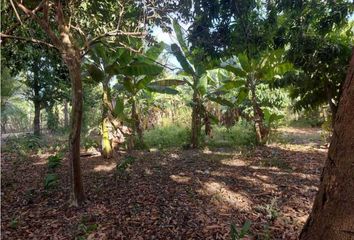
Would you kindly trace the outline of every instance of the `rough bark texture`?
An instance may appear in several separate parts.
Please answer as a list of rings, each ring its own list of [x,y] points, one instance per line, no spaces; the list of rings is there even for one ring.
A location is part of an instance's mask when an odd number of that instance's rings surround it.
[[[354,116],[354,48],[353,50],[352,57],[345,82],[343,86],[343,90],[336,116],[333,133],[327,159],[321,175],[321,184],[314,203],[312,211],[304,227],[300,236],[301,240],[318,240],[322,239],[339,240],[345,240],[354,239]]]

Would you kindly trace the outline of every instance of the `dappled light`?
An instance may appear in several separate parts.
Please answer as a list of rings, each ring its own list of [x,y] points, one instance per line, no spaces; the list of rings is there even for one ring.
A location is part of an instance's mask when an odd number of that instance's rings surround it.
[[[116,168],[116,164],[115,163],[111,163],[109,164],[105,164],[99,165],[94,168],[94,171],[99,172],[104,171],[102,172],[107,172],[111,171]]]
[[[224,185],[217,182],[207,182],[203,184],[203,186],[202,190],[197,191],[197,192],[211,196],[212,198],[216,198],[219,199],[223,202],[227,202],[230,206],[243,211],[250,211],[252,202],[248,199],[247,195],[245,196],[244,194],[238,193],[231,191]]]

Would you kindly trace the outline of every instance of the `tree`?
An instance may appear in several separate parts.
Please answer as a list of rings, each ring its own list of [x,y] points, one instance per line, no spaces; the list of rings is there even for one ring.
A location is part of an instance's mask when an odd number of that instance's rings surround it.
[[[321,175],[321,183],[310,215],[300,235],[300,239],[336,239],[340,240],[353,239],[354,225],[354,195],[353,191],[354,187],[354,157],[353,153],[354,135],[354,78],[354,48],[352,49],[352,55],[346,78],[343,87],[343,92],[340,99],[330,146],[327,159]]]
[[[256,136],[258,144],[264,144],[266,141],[270,130],[269,125],[264,122],[271,122],[271,118],[276,119],[278,115],[274,114],[272,115],[268,112],[265,114],[261,107],[260,102],[256,93],[257,86],[262,83],[271,84],[276,78],[280,78],[287,72],[292,69],[292,65],[284,61],[284,52],[280,49],[275,51],[267,51],[257,58],[249,59],[246,54],[241,54],[236,57],[237,61],[236,63],[228,64],[224,67],[236,75],[236,80],[227,83],[222,87],[225,89],[240,88],[238,95],[238,102],[241,103],[244,99],[249,97],[253,110],[253,120],[256,132]]]
[[[11,12],[6,19],[8,20],[4,25],[9,27],[5,31],[0,34],[3,46],[3,40],[11,39],[45,45],[45,46],[57,49],[68,69],[72,88],[72,108],[71,129],[69,145],[70,159],[71,193],[71,201],[73,205],[77,206],[83,203],[85,198],[81,176],[80,161],[80,144],[82,116],[82,100],[83,94],[81,74],[81,59],[92,46],[106,38],[119,38],[118,41],[125,47],[124,41],[119,41],[123,38],[132,37],[144,37],[146,34],[144,30],[146,21],[139,21],[146,19],[146,15],[151,8],[146,4],[140,7],[132,1],[123,3],[114,1],[79,1],[81,2],[72,1],[68,2],[44,0],[40,2],[29,2],[27,3],[12,1],[3,7]],[[37,24],[47,37],[46,39],[35,39],[31,30],[30,20]],[[136,16],[142,17],[137,19]],[[149,21],[154,18],[152,16]]]
[[[21,94],[21,88],[24,86],[18,80],[11,76],[9,68],[3,67],[1,69],[1,133],[6,133],[6,126],[9,121],[13,122],[20,118],[26,118],[26,115],[20,107],[19,108],[17,103],[22,101]]]
[[[281,82],[283,86],[290,86],[290,95],[295,101],[295,110],[312,109],[324,104],[328,104],[334,121],[337,109],[343,82],[345,78],[347,64],[351,54],[351,46],[353,42],[352,24],[348,24],[348,16],[353,9],[353,5],[351,1],[315,1],[295,2],[281,1],[278,5],[278,12],[284,12],[282,24],[279,28],[280,35],[274,40],[277,45],[288,44],[289,48],[287,59],[292,62],[299,72],[295,74],[290,74],[284,79]]]
[[[213,70],[220,71],[213,68],[218,65],[218,60],[206,55],[204,51],[200,49],[196,49],[192,50],[188,45],[181,27],[175,19],[173,22],[173,27],[179,44],[172,44],[171,49],[172,53],[176,58],[180,64],[184,72],[185,77],[183,81],[190,86],[193,92],[192,101],[191,103],[192,107],[191,134],[190,144],[193,149],[199,147],[199,142],[201,134],[202,122],[203,118],[209,119],[209,114],[203,104],[204,98],[208,98],[208,84],[215,83],[220,80],[213,77],[217,76]],[[215,100],[215,98],[209,98],[209,100]]]

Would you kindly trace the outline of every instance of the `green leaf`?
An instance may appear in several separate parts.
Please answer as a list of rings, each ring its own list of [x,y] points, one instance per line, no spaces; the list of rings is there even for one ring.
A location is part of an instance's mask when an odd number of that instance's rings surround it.
[[[123,79],[123,84],[125,89],[132,94],[136,93],[135,92],[135,88],[134,85],[132,81],[133,80],[127,77]]]
[[[183,51],[185,55],[186,54],[188,53],[188,49],[187,44],[185,40],[184,33],[183,35],[182,29],[177,20],[175,18],[173,21],[173,28],[176,34],[177,40]]]
[[[237,57],[241,65],[242,69],[246,72],[251,72],[252,70],[251,63],[246,54],[239,54],[241,55],[237,55],[239,56]]]
[[[92,64],[88,66],[88,71],[92,79],[96,82],[101,82],[103,81],[105,76],[103,71],[96,66],[95,64]]]
[[[139,89],[144,89],[148,83],[149,84],[154,78],[155,77],[148,76],[146,77],[145,77],[137,82],[136,84],[136,88]]]
[[[116,100],[116,104],[114,109],[114,113],[116,117],[122,116],[124,111],[124,99],[122,98],[117,98]]]
[[[225,66],[225,69],[233,73],[237,76],[243,78],[247,77],[247,72],[246,72],[242,69],[241,68],[229,65]]]
[[[223,82],[223,84],[221,88],[222,89],[226,90],[230,90],[235,88],[239,88],[240,87],[245,86],[246,82],[245,80],[229,80],[231,81],[227,81]]]
[[[240,232],[240,237],[245,237],[249,232],[251,226],[251,222],[250,220],[246,220],[246,221],[242,227],[241,231]]]
[[[195,75],[195,73],[192,67],[188,61],[186,57],[182,52],[180,48],[177,44],[172,44],[171,47],[172,54],[175,56],[178,61],[185,72],[191,75]]]
[[[202,96],[206,94],[208,86],[208,77],[205,73],[203,76],[198,79],[197,84],[197,89]]]
[[[165,86],[175,86],[187,84],[187,82],[183,80],[175,79],[161,79],[163,80],[158,80],[153,82],[154,85]]]
[[[248,96],[248,89],[246,87],[242,87],[244,88],[241,88],[237,97],[237,104],[239,104],[243,102]]]
[[[122,67],[121,70],[122,73],[128,76],[151,75],[150,76],[158,75],[159,74],[163,71],[163,67],[157,65],[145,63],[143,62],[134,62],[127,66]]]
[[[163,42],[161,42],[149,48],[145,54],[148,58],[155,61],[160,55],[165,48],[166,48],[166,44]]]
[[[148,85],[147,87],[147,91],[148,90],[152,92],[156,92],[158,93],[169,94],[174,95],[180,93],[177,90],[169,87],[164,86],[152,85]]]
[[[230,107],[234,107],[234,103],[233,103],[230,101],[220,97],[219,96],[217,97],[208,96],[208,99],[221,105]]]
[[[118,63],[114,63],[109,65],[105,68],[106,73],[108,73],[110,75],[116,75],[121,74],[120,69],[120,65]]]

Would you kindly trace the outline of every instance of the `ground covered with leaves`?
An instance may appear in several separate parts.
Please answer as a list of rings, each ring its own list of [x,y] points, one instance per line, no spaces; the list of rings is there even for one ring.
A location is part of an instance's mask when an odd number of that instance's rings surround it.
[[[309,213],[319,182],[321,167],[326,157],[327,149],[322,145],[319,129],[305,129],[283,128],[278,132],[275,142],[265,146],[230,149],[225,148],[194,150],[136,151],[131,153],[119,152],[114,159],[106,160],[101,158],[98,153],[82,157],[83,178],[87,200],[84,206],[77,208],[69,206],[68,199],[69,192],[68,163],[67,158],[56,160],[51,158],[52,165],[48,166],[48,158],[57,152],[54,148],[34,152],[29,156],[20,157],[16,151],[6,151],[12,147],[4,144],[5,149],[2,153],[1,198],[2,223],[1,234],[4,239],[230,239],[231,224],[240,229],[247,220],[252,223],[246,239],[296,239]]]

